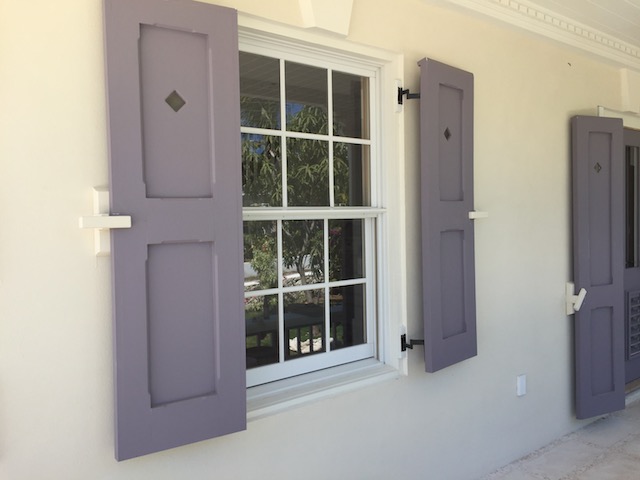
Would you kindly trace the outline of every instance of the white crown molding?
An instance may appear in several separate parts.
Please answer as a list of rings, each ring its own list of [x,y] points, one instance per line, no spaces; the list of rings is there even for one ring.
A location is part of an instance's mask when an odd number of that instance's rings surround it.
[[[451,4],[457,5],[552,39],[612,61],[619,65],[640,70],[640,48],[617,38],[564,16],[538,6],[526,0],[446,0]]]

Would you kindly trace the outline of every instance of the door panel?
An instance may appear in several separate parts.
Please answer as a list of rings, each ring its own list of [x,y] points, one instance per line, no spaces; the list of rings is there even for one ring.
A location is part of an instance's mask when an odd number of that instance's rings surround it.
[[[132,215],[132,229],[112,231],[112,252],[114,297],[116,457],[121,460],[244,429],[246,425],[246,407],[242,265],[239,91],[236,11],[186,0],[105,0],[105,20],[109,113],[111,212]]]
[[[623,296],[624,278],[623,201],[624,181],[620,164],[622,157],[622,121],[618,119],[579,116],[572,119],[573,216],[574,268],[575,289],[586,288],[587,295],[580,311],[575,313],[576,414],[578,418],[586,418],[624,408],[624,301]]]

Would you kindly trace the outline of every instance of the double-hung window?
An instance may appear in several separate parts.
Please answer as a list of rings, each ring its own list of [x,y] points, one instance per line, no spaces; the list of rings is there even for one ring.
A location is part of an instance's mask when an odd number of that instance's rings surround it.
[[[378,69],[349,59],[287,46],[265,44],[261,41],[241,41],[240,62],[240,82],[244,257],[244,295],[246,334],[247,386],[253,386],[309,372],[377,356],[376,256],[379,232],[378,149],[376,138],[378,109],[377,100]]]

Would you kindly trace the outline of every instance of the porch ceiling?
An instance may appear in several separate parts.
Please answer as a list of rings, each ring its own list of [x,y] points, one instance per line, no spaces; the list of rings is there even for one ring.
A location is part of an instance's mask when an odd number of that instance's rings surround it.
[[[432,3],[437,3],[450,7],[467,9],[479,14],[488,16],[516,27],[526,29],[610,60],[627,67],[640,71],[640,0],[423,0]]]
[[[574,19],[579,22],[608,34],[634,46],[640,49],[640,0],[532,0],[532,3],[542,8],[555,12],[560,15]]]

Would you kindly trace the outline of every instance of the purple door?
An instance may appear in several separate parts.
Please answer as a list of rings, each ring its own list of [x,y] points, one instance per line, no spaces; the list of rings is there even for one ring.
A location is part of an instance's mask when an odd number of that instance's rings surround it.
[[[425,359],[426,371],[433,372],[477,355],[475,295],[474,228],[468,213],[473,209],[473,74],[430,59],[424,59],[419,62],[421,69],[420,131],[421,143],[422,273],[423,285],[423,315],[425,342]]]
[[[623,154],[623,128],[621,119],[579,116],[572,119],[573,223],[574,279],[577,290],[585,287],[587,294],[581,309],[575,315],[575,352],[576,414],[578,418],[587,418],[625,408],[624,350],[624,278],[623,199],[624,185],[622,164]]]
[[[246,424],[245,366],[242,295],[241,205],[237,24],[235,10],[184,0],[105,0],[105,29],[109,122],[111,211],[132,216],[132,229],[112,231],[112,255],[114,301],[116,457],[121,460],[244,429]]]

